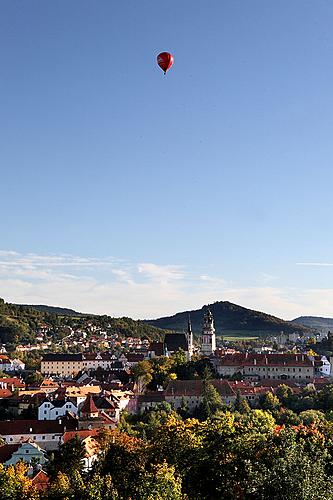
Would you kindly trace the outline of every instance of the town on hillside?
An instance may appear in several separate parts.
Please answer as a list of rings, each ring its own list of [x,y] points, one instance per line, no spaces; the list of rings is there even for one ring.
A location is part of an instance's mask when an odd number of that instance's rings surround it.
[[[329,394],[332,400],[329,410],[333,410],[333,380],[331,376],[332,357],[329,348],[333,341],[332,335],[323,336],[318,340],[292,333],[264,339],[229,341],[216,336],[213,314],[207,307],[202,320],[202,332],[199,338],[193,335],[190,316],[182,332],[167,332],[162,340],[150,340],[145,337],[122,337],[108,328],[104,329],[88,321],[83,327],[73,328],[56,345],[47,340],[50,327],[47,323],[38,324],[34,345],[18,345],[12,356],[2,344],[0,359],[0,439],[0,463],[7,467],[23,462],[27,467],[27,473],[33,484],[43,490],[48,489],[55,455],[77,439],[82,449],[82,473],[92,472],[104,454],[102,435],[129,428],[135,422],[143,421],[154,411],[174,412],[185,418],[196,418],[200,420],[210,417],[208,386],[221,408],[234,412],[242,408],[280,411],[281,423],[285,411],[294,412],[296,421],[307,410],[323,410],[319,402]],[[29,368],[29,357],[37,354],[34,358],[35,368]]]

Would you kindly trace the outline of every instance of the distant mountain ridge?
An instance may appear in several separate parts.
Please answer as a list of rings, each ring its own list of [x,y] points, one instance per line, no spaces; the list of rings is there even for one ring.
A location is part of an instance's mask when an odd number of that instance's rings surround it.
[[[302,316],[292,320],[291,322],[296,324],[299,325],[303,325],[307,327],[325,331],[329,330],[333,331],[333,318],[328,318],[312,316]]]
[[[216,333],[220,335],[226,334],[241,333],[245,335],[250,335],[256,333],[263,336],[268,335],[276,335],[282,331],[286,333],[291,333],[296,331],[300,333],[307,333],[314,332],[313,329],[298,323],[283,320],[274,316],[246,308],[226,301],[215,302],[215,303],[203,306],[201,309],[181,312],[172,316],[164,317],[153,320],[146,320],[147,323],[158,328],[181,331],[187,328],[188,315],[190,314],[193,332],[200,335],[204,312],[209,307],[214,317],[215,323]]]

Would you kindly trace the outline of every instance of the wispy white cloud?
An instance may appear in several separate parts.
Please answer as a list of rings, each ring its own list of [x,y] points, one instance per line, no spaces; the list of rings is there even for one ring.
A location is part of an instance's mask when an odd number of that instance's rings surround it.
[[[333,267],[333,263],[327,262],[299,262],[295,264],[299,266],[306,266],[323,267]]]
[[[266,281],[259,274],[257,282],[263,286],[242,286],[229,283],[222,278],[199,273],[180,265],[148,263],[133,263],[111,257],[101,258],[92,258],[68,255],[53,255],[21,254],[11,251],[0,251],[0,296],[11,302],[22,303],[40,303],[73,308],[80,311],[119,316],[127,315],[136,318],[150,318],[173,314],[179,311],[201,307],[205,304],[220,300],[226,300],[288,319],[301,315],[312,315],[333,316],[333,289],[310,289],[302,290],[297,288],[268,286],[268,281],[275,277],[268,276]]]
[[[152,263],[143,263],[138,265],[138,272],[144,275],[154,281],[161,283],[167,283],[171,281],[185,279],[185,274],[184,270],[181,266],[171,265],[159,265]]]

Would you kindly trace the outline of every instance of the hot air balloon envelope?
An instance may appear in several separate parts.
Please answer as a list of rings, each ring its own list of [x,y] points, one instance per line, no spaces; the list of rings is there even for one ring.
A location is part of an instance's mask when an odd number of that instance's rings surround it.
[[[160,67],[164,72],[164,75],[170,69],[174,62],[174,59],[172,54],[167,52],[161,52],[157,57],[157,62]]]

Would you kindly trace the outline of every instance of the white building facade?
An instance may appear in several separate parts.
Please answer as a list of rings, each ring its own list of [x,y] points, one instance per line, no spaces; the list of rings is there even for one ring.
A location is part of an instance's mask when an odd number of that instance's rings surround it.
[[[38,411],[38,420],[55,420],[66,415],[67,411],[77,415],[78,409],[76,405],[71,401],[62,401],[56,400],[54,401],[45,401],[39,406]]]

